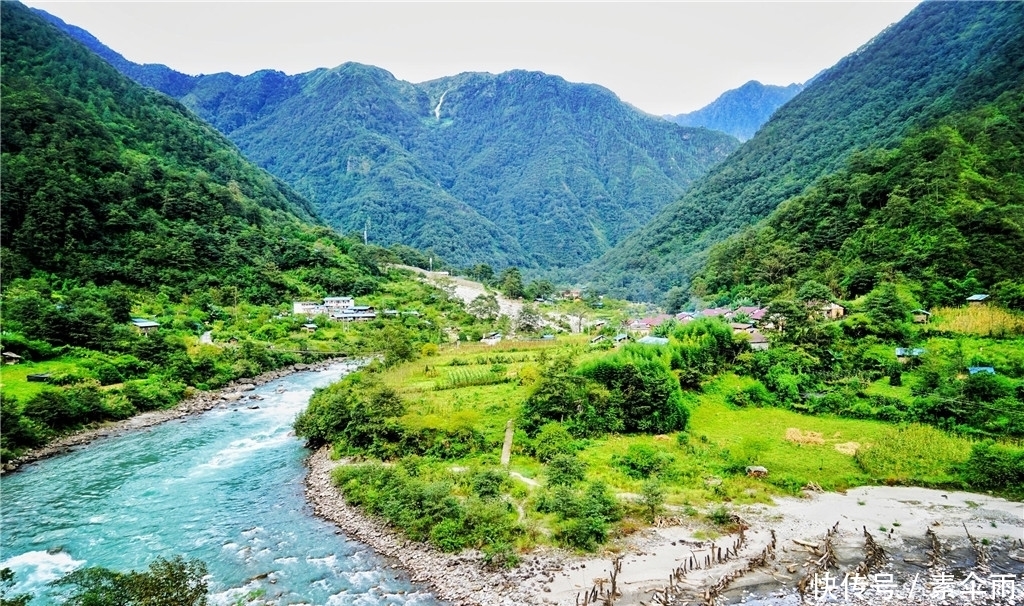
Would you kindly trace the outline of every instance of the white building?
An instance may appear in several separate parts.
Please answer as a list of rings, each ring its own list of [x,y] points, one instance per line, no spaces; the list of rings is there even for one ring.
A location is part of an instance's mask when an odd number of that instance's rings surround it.
[[[340,297],[326,297],[323,302],[323,304],[328,310],[332,312],[354,308],[354,298],[342,296]]]
[[[300,315],[319,315],[327,312],[326,306],[318,302],[312,301],[297,301],[293,303],[293,314]]]

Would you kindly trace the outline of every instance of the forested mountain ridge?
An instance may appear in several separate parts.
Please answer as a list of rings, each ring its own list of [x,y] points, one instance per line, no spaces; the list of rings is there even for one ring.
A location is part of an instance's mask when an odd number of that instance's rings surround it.
[[[703,127],[727,133],[742,141],[749,140],[756,132],[772,115],[775,111],[805,88],[805,84],[795,83],[786,86],[766,85],[756,81],[750,81],[738,88],[727,91],[706,106],[692,112],[665,116],[667,120],[684,126]]]
[[[952,112],[968,110],[989,102],[1016,85],[1024,74],[1024,13],[1016,3],[960,3],[926,2],[857,51],[817,77],[807,88],[779,110],[754,137],[644,227],[586,269],[585,273],[597,286],[610,292],[651,298],[675,286],[688,287],[691,277],[702,267],[710,246],[764,217],[785,200],[799,194],[820,177],[842,168],[856,150],[892,147],[915,128],[930,125]]]
[[[898,276],[913,287],[915,298],[927,307],[959,304],[964,297],[979,291],[993,292],[1004,305],[1024,309],[1024,260],[1018,252],[1024,249],[1024,86],[1019,84],[1016,91],[1004,93],[995,103],[945,117],[937,125],[907,137],[893,150],[873,150],[853,155],[845,168],[821,179],[806,192],[785,202],[763,222],[712,247],[707,266],[694,278],[694,294],[711,299],[747,298],[768,301],[813,280],[844,298],[853,299]]]
[[[276,302],[285,287],[280,272],[313,259],[333,265],[318,249],[338,239],[325,227],[320,227],[308,202],[280,181],[248,162],[231,142],[172,99],[136,84],[18,3],[5,1],[2,5],[2,170],[2,254],[5,283],[39,270],[83,283],[136,285],[145,288],[170,286],[183,291],[222,284],[236,286],[244,298]],[[354,264],[337,269],[354,280],[363,274]]]
[[[533,267],[574,267],[594,258],[648,221],[661,207],[679,197],[692,182],[737,147],[736,139],[720,133],[675,125],[631,108],[602,86],[568,83],[560,77],[518,70],[497,75],[469,73],[419,84],[402,82],[383,69],[351,63],[292,76],[265,70],[245,77],[229,74],[171,77],[159,66],[138,66],[107,49],[101,53],[126,74],[175,97],[232,139],[248,157],[313,201],[324,220],[343,231],[363,230],[368,220],[370,240],[384,244],[399,242],[435,252],[455,263],[517,264]],[[95,39],[63,23],[67,32],[95,45]]]

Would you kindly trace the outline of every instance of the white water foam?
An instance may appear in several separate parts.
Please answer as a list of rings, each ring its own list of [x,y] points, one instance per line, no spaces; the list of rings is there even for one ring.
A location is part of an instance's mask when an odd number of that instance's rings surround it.
[[[36,590],[74,570],[85,564],[85,560],[74,560],[70,554],[64,552],[50,553],[46,551],[31,551],[6,559],[0,563],[0,568],[9,568],[14,572],[17,583],[11,593],[15,594],[24,591],[31,591]]]

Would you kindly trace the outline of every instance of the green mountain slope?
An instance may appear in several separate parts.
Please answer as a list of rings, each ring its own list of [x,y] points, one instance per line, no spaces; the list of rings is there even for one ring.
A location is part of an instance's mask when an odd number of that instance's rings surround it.
[[[171,98],[138,85],[14,1],[2,3],[2,173],[2,258],[5,283],[36,271],[98,284],[119,283],[147,288],[170,286],[183,291],[220,284],[237,286],[243,298],[277,302],[288,287],[280,271],[318,263],[355,281],[364,273],[346,257],[323,254],[343,243],[325,227],[317,227],[309,203],[281,182],[245,160],[234,145]]]
[[[602,87],[569,83],[541,73],[467,74],[416,85],[400,81],[382,69],[351,63],[282,80],[279,74],[261,72],[244,78],[222,75],[203,77],[182,101],[226,133],[249,157],[314,201],[325,220],[344,231],[361,230],[369,219],[374,242],[400,242],[435,251],[455,263],[518,264],[539,267],[575,267],[601,254],[644,223],[737,145],[733,139],[717,133],[671,125],[626,106]]]
[[[386,244],[399,242],[434,251],[457,264],[487,262],[498,266],[575,267],[596,257],[643,224],[737,146],[736,140],[720,133],[674,125],[635,110],[601,87],[567,82],[555,76],[517,70],[499,75],[465,74],[416,85],[400,81],[382,69],[351,63],[292,76],[268,70],[243,77],[230,74],[175,76],[162,66],[132,64],[85,32],[46,15],[54,23],[82,41],[130,77],[173,96],[232,139],[247,156],[310,199],[327,222],[345,232],[363,230],[369,220],[371,241]]]
[[[613,292],[652,297],[676,285],[685,287],[706,258],[706,250],[714,243],[770,214],[781,202],[804,191],[817,178],[842,168],[854,150],[892,147],[917,126],[933,124],[942,116],[990,102],[1024,78],[1024,12],[1017,3],[962,3],[926,2],[865,46],[816,78],[805,90],[779,110],[755,136],[652,221],[588,268],[588,274],[596,284]]]
[[[822,283],[846,299],[867,293],[878,283],[898,275],[922,286],[917,298],[929,307],[957,303],[972,292],[961,292],[959,285],[971,277],[969,290],[1013,280],[1021,281],[1024,269],[1024,187],[1024,95],[1020,88],[975,111],[950,115],[931,128],[907,137],[896,149],[856,154],[844,169],[821,179],[805,193],[784,203],[764,221],[712,248],[707,267],[694,279],[694,287],[701,296],[745,296],[766,301],[812,280]]]
[[[703,108],[687,113],[664,117],[668,120],[683,126],[703,127],[727,133],[742,141],[749,140],[776,110],[804,89],[805,85],[796,83],[787,86],[765,85],[757,81],[751,81],[738,88],[727,91]]]

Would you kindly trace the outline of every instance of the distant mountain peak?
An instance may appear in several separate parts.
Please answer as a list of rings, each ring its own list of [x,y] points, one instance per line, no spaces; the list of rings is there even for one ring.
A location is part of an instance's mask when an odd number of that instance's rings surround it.
[[[684,126],[703,127],[731,134],[742,141],[750,139],[778,108],[802,91],[805,85],[796,83],[785,86],[763,84],[756,80],[751,80],[737,88],[725,92],[710,104],[696,111],[677,115],[663,116],[668,120]]]

